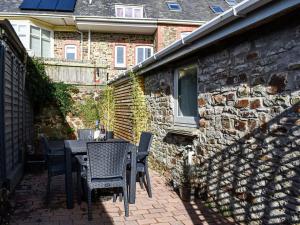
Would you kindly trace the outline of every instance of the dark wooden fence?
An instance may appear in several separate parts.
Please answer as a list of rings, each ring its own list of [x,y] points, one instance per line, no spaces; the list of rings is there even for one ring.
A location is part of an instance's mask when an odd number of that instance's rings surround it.
[[[13,189],[20,179],[23,173],[24,161],[24,155],[26,147],[31,144],[33,131],[33,115],[29,101],[25,91],[26,61],[26,51],[13,29],[8,21],[0,21],[0,145],[1,149],[0,160],[0,184],[6,181],[10,189]]]

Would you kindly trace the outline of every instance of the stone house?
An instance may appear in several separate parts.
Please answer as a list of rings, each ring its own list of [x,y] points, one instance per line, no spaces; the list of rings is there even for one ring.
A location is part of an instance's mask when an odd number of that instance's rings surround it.
[[[0,4],[0,17],[9,19],[30,55],[47,58],[52,58],[70,61],[78,60],[97,65],[99,67],[107,68],[107,75],[110,79],[115,75],[139,63],[156,52],[164,48],[176,40],[184,36],[238,2],[234,0],[215,0],[210,2],[193,0],[181,1],[151,0],[115,0],[111,1],[99,0],[70,0],[65,2],[70,6],[64,6],[62,0],[48,1],[14,0],[16,1],[2,0]]]
[[[126,109],[126,105],[118,98],[123,89],[130,80],[129,74],[133,71],[141,78],[149,114],[149,130],[154,133],[154,141],[152,147],[152,166],[163,171],[176,188],[182,184],[182,176],[188,176],[193,187],[198,190],[198,195],[206,201],[209,206],[228,216],[232,216],[236,221],[248,224],[300,224],[300,204],[299,198],[300,182],[300,137],[300,65],[299,61],[300,51],[300,1],[288,0],[262,1],[245,1],[199,28],[186,37],[163,50],[109,82],[116,89],[116,109]],[[132,128],[132,120],[115,117],[117,135],[121,136]],[[185,167],[188,167],[188,173],[184,175]]]

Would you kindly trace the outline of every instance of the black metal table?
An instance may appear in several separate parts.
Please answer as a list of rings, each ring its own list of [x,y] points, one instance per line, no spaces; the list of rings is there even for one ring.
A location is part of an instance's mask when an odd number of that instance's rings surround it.
[[[65,163],[66,167],[65,172],[65,181],[67,200],[67,208],[69,209],[73,208],[73,188],[72,167],[72,158],[76,156],[77,155],[83,155],[87,153],[87,149],[86,144],[90,141],[80,140],[66,140],[64,141],[65,149]],[[130,174],[129,189],[129,201],[130,205],[135,203],[136,188],[136,155],[137,149],[136,151],[136,146],[132,144],[130,144],[130,148],[131,168]],[[108,141],[111,141],[113,140],[120,141],[120,139],[112,139]]]

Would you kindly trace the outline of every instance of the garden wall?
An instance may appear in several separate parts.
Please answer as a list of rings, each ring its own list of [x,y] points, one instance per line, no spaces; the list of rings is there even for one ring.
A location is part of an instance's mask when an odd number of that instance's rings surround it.
[[[145,93],[151,115],[150,122],[150,129],[155,135],[152,147],[152,164],[155,168],[164,170],[166,176],[170,177],[175,186],[179,184],[184,166],[183,158],[187,149],[191,147],[195,154],[192,159],[191,178],[193,184],[199,191],[199,195],[206,201],[209,206],[216,208],[225,215],[234,217],[236,221],[251,224],[300,224],[300,204],[299,194],[300,186],[300,69],[300,27],[299,14],[287,17],[255,29],[243,35],[235,36],[230,39],[219,43],[182,61],[173,63],[173,65],[187,65],[195,62],[200,68],[198,76],[198,89],[199,129],[174,132],[173,115],[174,104],[173,93],[173,72],[176,67],[170,65],[158,71],[149,72],[145,77]]]

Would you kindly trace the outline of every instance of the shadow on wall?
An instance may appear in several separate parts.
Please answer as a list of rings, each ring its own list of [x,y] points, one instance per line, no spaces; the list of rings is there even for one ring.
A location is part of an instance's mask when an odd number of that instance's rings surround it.
[[[63,83],[55,83],[47,76],[43,62],[41,59],[32,58],[28,58],[26,70],[27,70],[26,79],[26,89],[28,93],[30,101],[33,107],[34,111],[35,140],[38,138],[39,134],[43,133],[51,139],[74,139],[74,130],[69,125],[66,120],[66,114],[72,110],[73,102],[71,95],[71,93],[76,90],[71,86]],[[30,148],[27,153],[30,161],[32,156],[37,155],[43,156],[41,149],[38,145],[38,141],[34,144],[36,148]]]
[[[300,191],[300,147],[300,115],[300,103],[297,103],[267,123],[248,134],[220,152],[211,155],[203,160],[194,168],[199,180],[201,197],[206,200],[207,204],[211,207],[216,208],[224,215],[231,216],[238,222],[251,222],[260,221],[264,224],[297,224],[300,222],[299,217],[299,211],[300,203],[299,199]]]

